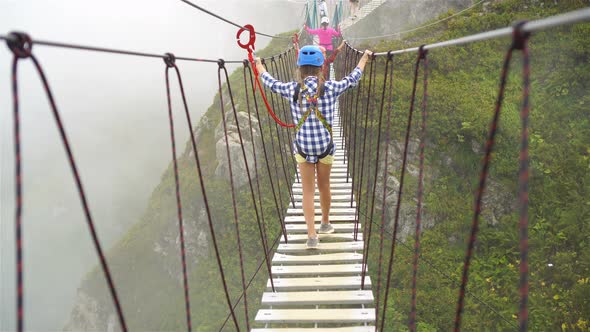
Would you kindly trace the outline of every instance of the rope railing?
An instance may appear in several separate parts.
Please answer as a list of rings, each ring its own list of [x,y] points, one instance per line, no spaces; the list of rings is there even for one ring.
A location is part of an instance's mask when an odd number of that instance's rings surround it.
[[[176,72],[186,113],[189,113],[181,77],[178,68],[175,63],[174,54],[168,53],[164,61],[166,65],[165,73],[167,101],[169,120],[171,141],[171,145],[175,186],[175,191],[177,206],[177,214],[179,225],[180,247],[183,280],[187,326],[187,330],[191,332],[192,328],[190,309],[190,304],[188,278],[187,270],[184,231],[184,224],[182,212],[182,207],[180,191],[180,185],[176,149],[176,144],[174,130],[173,114],[172,112],[170,88],[169,77],[169,69],[174,68]]]
[[[527,259],[528,251],[528,171],[528,119],[529,107],[528,103],[529,89],[529,57],[527,43],[530,34],[523,31],[524,22],[519,22],[513,29],[513,42],[506,55],[502,71],[499,92],[496,103],[493,119],[490,125],[488,138],[486,142],[482,168],[476,193],[475,208],[463,269],[462,280],[459,292],[459,298],[456,311],[454,331],[460,331],[464,302],[464,295],[468,280],[469,267],[475,244],[479,226],[479,219],[481,214],[483,197],[490,166],[492,152],[494,147],[496,134],[498,129],[499,121],[510,62],[514,50],[522,50],[524,63],[523,70],[523,103],[521,113],[521,120],[522,124],[519,178],[520,230],[520,293],[521,301],[519,317],[521,331],[527,331],[528,311],[527,305],[528,295],[528,263]]]
[[[420,219],[422,215],[421,197],[423,193],[423,187],[424,149],[427,90],[427,59],[426,55],[427,51],[423,50],[418,58],[415,69],[416,70],[413,88],[413,96],[416,91],[418,68],[422,61],[425,68],[424,69],[424,83],[422,107],[422,117],[420,141],[420,168],[418,192],[418,199],[416,231],[413,253],[412,287],[409,326],[410,330],[415,331],[416,327],[415,311],[416,309],[416,277],[418,258],[422,257],[419,250]],[[391,283],[392,262],[393,262],[395,250],[395,243],[403,243],[397,237],[397,228],[396,226],[399,222],[399,206],[401,203],[401,196],[403,192],[403,173],[406,168],[404,160],[401,168],[402,174],[396,207],[396,217],[397,223],[394,222],[393,232],[390,233],[392,240],[392,244],[389,264],[387,269],[388,273],[388,278],[385,283],[386,287],[385,295],[383,301],[383,306],[380,302],[381,288],[381,275],[383,240],[383,236],[385,232],[385,205],[381,208],[382,217],[380,233],[380,249],[377,282],[376,315],[376,330],[384,331],[385,316],[388,296],[388,289]],[[370,239],[372,233],[371,224],[374,223],[372,213],[374,208],[374,204],[367,204],[369,200],[365,203],[367,212],[363,213],[359,208],[359,215],[365,217],[365,241],[369,243],[365,243],[366,247],[370,247]],[[410,112],[406,129],[406,137],[404,145],[403,160],[407,155],[407,143],[409,142],[411,123],[411,116],[412,112]],[[393,71],[390,75],[391,79],[388,78],[389,71],[385,70],[385,74],[382,95],[385,90],[386,83],[389,79],[390,85],[388,89],[390,94],[388,100],[392,100]],[[388,150],[386,147],[385,156],[385,163],[382,182],[386,183],[388,175],[387,172]],[[379,138],[376,143],[373,139],[366,140],[362,134],[359,138],[362,144],[380,144]],[[383,192],[382,204],[385,204],[386,188],[384,183]],[[360,109],[352,112],[359,113],[362,117],[367,115],[363,112],[364,108]],[[363,273],[360,280],[363,280],[367,262],[363,260]],[[344,106],[343,115],[343,119],[347,118],[346,106]],[[355,178],[363,175],[353,172],[352,177]],[[490,307],[491,311],[498,315],[500,314],[494,309]],[[410,109],[412,111],[414,98],[412,98]],[[360,188],[356,187],[355,191],[360,195]],[[390,53],[386,65],[390,60],[393,55]],[[369,83],[373,81],[372,77],[368,77]],[[369,126],[365,126],[365,131],[370,130]],[[389,126],[386,130],[389,136],[390,131]],[[363,98],[371,99],[370,94]],[[377,135],[379,137],[381,129],[379,129]],[[382,317],[380,319],[378,313],[381,313]],[[372,155],[367,156],[373,160]],[[502,315],[501,319],[507,320]],[[474,294],[468,293],[475,298]],[[390,141],[388,136],[386,142]],[[374,192],[371,198],[374,199]],[[477,301],[482,302],[478,297]],[[484,305],[490,306],[484,302]]]
[[[246,322],[246,331],[250,330],[248,311],[248,307],[244,267],[242,246],[240,234],[239,219],[235,189],[234,179],[232,165],[232,160],[229,145],[228,131],[225,116],[225,105],[223,97],[222,80],[221,72],[223,72],[228,89],[232,108],[235,112],[235,105],[230,85],[229,76],[224,64],[220,59],[218,71],[218,82],[220,101],[220,108],[223,127],[226,146],[226,154],[228,166],[232,204],[238,252],[239,256],[239,262],[240,272],[243,294],[244,307]],[[236,127],[239,127],[239,123],[236,123]]]
[[[409,321],[409,328],[411,332],[416,331],[416,318],[417,286],[417,281],[418,261],[420,253],[420,240],[423,202],[424,186],[424,159],[426,132],[427,105],[428,95],[428,62],[427,51],[422,50],[420,53],[423,67],[423,92],[420,131],[419,142],[420,140],[419,151],[419,170],[417,196],[417,205],[415,229],[414,251],[412,275],[411,307]]]
[[[375,327],[379,326],[379,310],[381,302],[380,300],[381,292],[381,273],[383,269],[383,249],[385,229],[385,204],[387,196],[387,186],[385,185],[387,181],[389,157],[389,151],[388,147],[391,137],[391,114],[387,114],[387,122],[385,126],[386,137],[385,138],[385,156],[383,159],[383,192],[381,198],[381,224],[379,228],[379,257],[377,261],[377,295],[375,301]],[[389,71],[385,71],[385,76],[384,81],[387,81],[387,76],[389,76],[389,85],[387,89],[389,92],[389,100],[391,100],[393,96],[393,55],[390,54],[387,58],[387,64],[389,64]],[[373,223],[373,218],[366,217],[368,222]],[[367,246],[367,251],[371,247]],[[385,90],[385,82],[383,86]],[[382,95],[383,98],[386,95]],[[365,269],[363,266],[363,272]]]

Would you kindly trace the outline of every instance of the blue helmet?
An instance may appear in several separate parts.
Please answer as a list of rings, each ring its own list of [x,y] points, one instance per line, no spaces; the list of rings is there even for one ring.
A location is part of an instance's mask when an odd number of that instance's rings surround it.
[[[299,52],[297,64],[299,66],[308,65],[315,66],[319,67],[323,65],[324,61],[324,56],[318,46],[308,45],[301,48]]]

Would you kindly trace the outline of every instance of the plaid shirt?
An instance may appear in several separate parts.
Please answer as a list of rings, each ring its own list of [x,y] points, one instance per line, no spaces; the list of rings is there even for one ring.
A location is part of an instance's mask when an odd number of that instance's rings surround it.
[[[322,154],[327,149],[331,139],[330,134],[313,111],[296,134],[296,142],[307,156],[306,161],[312,163],[318,163],[318,156]],[[261,76],[264,85],[271,89],[272,92],[277,93],[289,100],[292,114],[295,123],[299,122],[309,105],[305,96],[313,97],[316,93],[318,84],[317,77],[308,77],[304,79],[305,90],[302,85],[297,103],[292,99],[298,82],[289,82],[285,83],[274,79],[270,73],[264,72]],[[357,66],[350,74],[339,81],[326,81],[324,85],[324,95],[318,98],[318,104],[319,110],[330,126],[332,126],[337,98],[348,89],[356,86],[361,78],[362,72]],[[330,154],[334,155],[335,149],[335,144]],[[294,141],[293,150],[298,151]],[[298,106],[301,101],[302,107]]]

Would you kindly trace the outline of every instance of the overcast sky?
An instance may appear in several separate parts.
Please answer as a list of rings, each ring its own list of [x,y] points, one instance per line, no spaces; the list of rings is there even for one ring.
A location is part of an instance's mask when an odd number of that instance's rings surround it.
[[[112,245],[142,213],[147,199],[171,159],[163,64],[162,60],[35,46],[34,51],[45,71],[64,121],[89,199],[99,235],[106,248]],[[71,310],[75,293],[81,278],[97,261],[63,149],[41,84],[29,61],[22,61],[19,67],[24,177],[24,208],[26,327],[35,330],[52,330],[61,329]],[[171,52],[179,56],[233,60],[242,60],[247,55],[235,43],[236,28],[192,8],[178,0],[0,0],[0,35],[17,30],[27,32],[35,39],[117,48],[160,54]],[[14,211],[12,101],[10,90],[10,69],[12,56],[4,45],[0,45],[0,279],[0,330],[14,330]],[[194,0],[197,4],[240,24],[252,23],[258,31],[273,34],[298,28],[303,21],[302,0]],[[192,116],[195,122],[211,103],[217,87],[216,64],[179,62]],[[183,150],[188,136],[176,84],[172,84],[173,105],[177,119],[177,147]],[[269,38],[258,36],[256,45],[259,50],[268,44]]]

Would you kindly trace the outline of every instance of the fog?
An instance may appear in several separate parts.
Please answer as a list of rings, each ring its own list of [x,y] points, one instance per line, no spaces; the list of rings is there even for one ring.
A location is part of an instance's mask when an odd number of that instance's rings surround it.
[[[87,194],[99,237],[105,250],[114,244],[139,217],[145,208],[147,199],[171,159],[163,60],[35,46],[33,50],[45,70],[64,122]],[[22,145],[24,209],[23,217],[26,329],[31,330],[61,330],[72,308],[76,290],[82,277],[98,262],[67,161],[44,90],[29,60],[19,63],[19,75]],[[180,56],[241,61],[247,54],[235,44],[236,28],[192,8],[178,0],[108,0],[98,1],[76,0],[0,0],[0,34],[5,35],[12,31],[25,31],[35,39],[108,47],[160,54],[171,52]],[[14,168],[11,83],[10,78],[12,55],[3,44],[0,48],[0,260],[0,331],[15,329]],[[197,4],[241,24],[252,23],[258,31],[271,34],[296,29],[303,21],[303,1],[273,0],[232,0],[214,1],[194,0]],[[216,90],[218,65],[178,61],[194,123],[211,103]],[[172,86],[178,149],[182,152],[188,135],[176,82]],[[267,45],[270,39],[259,35],[256,46],[260,49]]]

